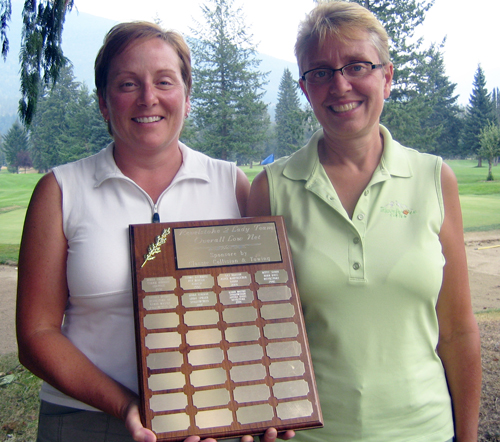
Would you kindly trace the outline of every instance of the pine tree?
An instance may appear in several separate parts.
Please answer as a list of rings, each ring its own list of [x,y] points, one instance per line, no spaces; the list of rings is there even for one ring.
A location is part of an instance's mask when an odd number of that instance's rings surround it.
[[[390,55],[395,68],[390,97],[387,101],[382,119],[383,124],[387,125],[393,133],[394,137],[404,144],[414,147],[422,151],[432,151],[441,150],[445,143],[455,143],[457,123],[453,116],[457,111],[455,105],[454,88],[445,75],[441,51],[444,43],[438,47],[432,45],[428,48],[423,48],[423,38],[415,39],[415,30],[424,22],[426,13],[434,5],[434,0],[350,0],[362,5],[374,13],[384,26],[390,38]],[[441,107],[450,105],[449,109],[445,110]]]
[[[301,146],[304,138],[304,113],[300,107],[300,100],[297,92],[298,84],[293,78],[290,70],[286,68],[281,79],[278,94],[278,99],[275,116],[276,126],[275,130],[276,134],[276,149],[275,153],[276,157],[280,157],[291,154]]]
[[[21,98],[19,104],[19,116],[26,125],[30,125],[35,113],[39,96],[44,86],[52,85],[57,81],[60,71],[67,61],[61,48],[62,34],[66,12],[72,9],[74,0],[25,0],[23,11],[23,26],[20,57],[21,65],[20,73],[21,79]],[[2,48],[2,55],[5,60],[9,47],[9,43],[6,32],[11,15],[11,0],[0,0],[0,44]]]
[[[76,82],[71,67],[66,67],[61,71],[59,80],[53,88],[46,91],[40,99],[38,108],[30,128],[31,134],[31,151],[34,167],[42,172],[56,166],[88,156],[102,149],[110,140],[106,127],[100,115],[95,94],[89,94],[87,87]]]
[[[473,89],[469,99],[461,140],[462,148],[462,152],[466,155],[476,156],[478,159],[478,167],[482,166],[482,158],[479,153],[480,147],[480,135],[483,128],[487,127],[489,123],[495,120],[493,105],[491,97],[486,88],[486,79],[483,70],[479,64],[474,77],[473,85]]]
[[[216,158],[244,162],[259,157],[269,123],[266,104],[262,100],[264,92],[262,88],[265,83],[264,75],[257,71],[260,62],[255,58],[256,51],[251,42],[251,37],[247,34],[241,9],[235,9],[233,0],[210,0],[201,7],[206,24],[199,24],[192,32],[196,38],[190,40],[193,57],[193,77],[194,83],[192,95],[193,110],[192,115],[198,130],[198,136],[192,146]]]
[[[9,130],[6,135],[2,136],[3,140],[2,147],[9,171],[15,173],[19,173],[19,168],[22,167],[26,168],[31,166],[31,161],[28,150],[28,136],[26,131],[17,120]]]

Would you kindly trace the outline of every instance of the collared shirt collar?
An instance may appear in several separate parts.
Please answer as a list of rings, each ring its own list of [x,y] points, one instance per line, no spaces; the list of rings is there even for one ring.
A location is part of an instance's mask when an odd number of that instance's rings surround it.
[[[323,137],[323,130],[321,129],[314,133],[307,145],[296,152],[289,158],[283,172],[285,176],[293,180],[303,180],[308,181],[314,174],[320,166],[318,151],[318,143]],[[384,141],[384,149],[378,169],[387,171],[391,176],[408,177],[412,176],[412,172],[411,165],[405,150],[398,142],[394,141],[390,133],[384,126],[380,125],[380,132]]]
[[[182,164],[171,185],[179,181],[186,179],[199,179],[208,182],[210,181],[205,166],[196,152],[179,141],[179,147],[181,151],[183,160]],[[95,178],[95,187],[99,187],[106,180],[115,178],[131,180],[123,174],[116,164],[113,154],[114,146],[114,141],[96,155]]]

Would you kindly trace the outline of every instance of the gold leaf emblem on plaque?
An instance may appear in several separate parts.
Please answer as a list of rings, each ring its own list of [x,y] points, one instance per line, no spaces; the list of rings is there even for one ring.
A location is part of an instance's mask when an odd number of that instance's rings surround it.
[[[144,255],[144,261],[141,267],[142,269],[147,262],[155,259],[157,254],[161,253],[161,246],[167,242],[167,238],[170,233],[170,228],[163,230],[162,234],[156,237],[155,242],[148,246],[148,253]]]

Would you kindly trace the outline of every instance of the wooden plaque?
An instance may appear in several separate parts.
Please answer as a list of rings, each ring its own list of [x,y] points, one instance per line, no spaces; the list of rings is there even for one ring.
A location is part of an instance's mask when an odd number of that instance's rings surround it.
[[[182,441],[188,436],[223,438],[261,434],[271,426],[279,431],[322,427],[322,418],[297,288],[284,223],[282,217],[260,217],[226,220],[130,225],[134,302],[141,410],[144,425],[156,433],[160,441]]]

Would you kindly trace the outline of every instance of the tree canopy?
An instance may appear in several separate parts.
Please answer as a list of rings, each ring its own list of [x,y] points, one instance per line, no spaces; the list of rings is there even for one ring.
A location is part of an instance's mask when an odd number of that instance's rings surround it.
[[[20,61],[21,97],[19,104],[19,116],[26,125],[30,125],[35,114],[38,99],[44,85],[54,84],[57,80],[61,69],[67,61],[61,48],[62,35],[66,12],[72,9],[74,0],[25,0],[23,11],[23,29],[21,41]],[[12,10],[10,0],[0,0],[0,43],[4,60],[9,49],[9,41],[6,33]]]
[[[197,132],[196,138],[191,141],[195,148],[217,158],[245,162],[259,156],[259,151],[265,138],[269,121],[267,106],[262,100],[266,75],[258,71],[260,62],[256,57],[256,50],[251,41],[252,36],[247,33],[241,9],[234,8],[234,0],[209,0],[201,7],[205,21],[192,29],[194,37],[189,39],[193,57],[193,72],[192,113]]]

